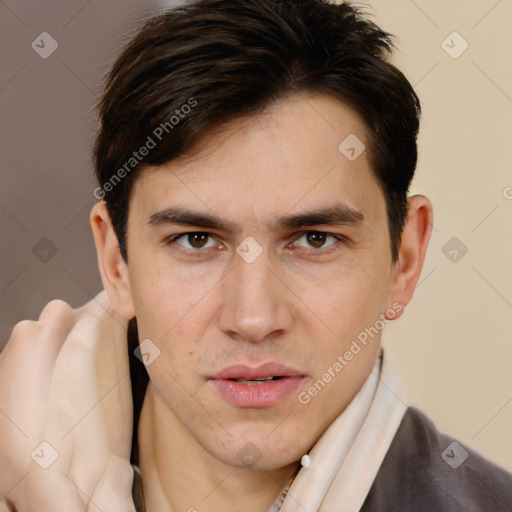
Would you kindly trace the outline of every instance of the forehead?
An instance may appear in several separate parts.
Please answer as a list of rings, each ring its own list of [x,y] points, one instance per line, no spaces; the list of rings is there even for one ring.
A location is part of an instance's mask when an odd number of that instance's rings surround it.
[[[234,205],[243,206],[260,216],[275,214],[285,210],[324,206],[341,201],[356,209],[380,208],[383,198],[369,165],[366,128],[360,118],[348,107],[336,98],[326,95],[299,95],[276,102],[257,115],[238,118],[202,138],[190,152],[166,164],[144,171],[135,184],[133,195],[135,206],[146,211],[168,207],[171,200],[191,202],[197,207],[219,212]]]

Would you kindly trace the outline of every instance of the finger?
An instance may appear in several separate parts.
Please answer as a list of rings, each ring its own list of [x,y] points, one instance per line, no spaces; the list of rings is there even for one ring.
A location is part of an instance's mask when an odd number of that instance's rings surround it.
[[[46,438],[52,440],[62,452],[58,462],[63,472],[73,477],[78,486],[89,496],[105,467],[114,442],[121,443],[122,447],[116,450],[129,457],[132,431],[131,404],[128,363],[124,375],[118,376],[116,370],[119,364],[116,360],[116,350],[106,350],[112,346],[113,338],[123,338],[126,346],[126,325],[119,325],[115,319],[105,311],[104,306],[96,301],[92,301],[79,311],[77,320],[58,356],[51,384],[50,399],[53,409],[49,420]],[[110,418],[113,426],[108,424],[107,413],[112,409],[120,413]],[[128,400],[130,406],[126,410],[121,407]],[[127,359],[126,347],[123,356]]]
[[[131,384],[129,376],[129,363],[127,337],[128,321],[117,314],[110,302],[107,294],[104,290],[77,312],[85,316],[90,315],[98,320],[92,323],[94,331],[87,335],[83,336],[81,341],[87,348],[95,353],[97,387],[106,421],[110,425],[115,425],[114,429],[109,430],[111,449],[113,453],[123,458],[129,458],[132,433],[132,401]]]
[[[106,387],[101,390],[98,385],[99,375],[99,367],[104,366],[105,362],[101,360],[111,344],[114,337],[126,337],[126,331],[127,323],[118,324],[116,319],[106,312],[102,303],[95,298],[77,311],[76,321],[60,351],[55,365],[52,383],[52,397],[56,399],[53,403],[61,410],[77,421],[86,413],[97,404],[102,395],[111,388]],[[120,376],[116,375],[117,361],[106,361],[106,370],[112,376],[108,383],[111,387],[119,381]],[[115,356],[115,352],[111,352],[108,356]]]
[[[28,396],[44,396],[43,391],[47,391],[45,384],[49,383],[58,354],[75,321],[74,312],[64,301],[52,301],[44,309],[38,322],[24,321],[17,324],[13,330],[11,337],[2,355],[0,383],[12,383],[17,381],[28,384],[28,390],[35,391]],[[18,397],[24,399],[24,395]],[[21,402],[17,399],[16,404]]]
[[[99,301],[93,300],[75,312],[75,322],[58,355],[51,381],[48,410],[48,425],[40,441],[48,442],[56,456],[51,471],[39,473],[39,485],[43,490],[45,481],[49,488],[54,481],[55,475],[63,475],[76,486],[82,498],[87,502],[106,466],[111,449],[111,444],[104,412],[104,405],[110,395],[115,398],[119,380],[116,376],[117,363],[113,359],[103,362],[110,377],[109,388],[101,387],[99,368],[101,360],[101,347],[111,345],[111,336],[105,336],[105,332],[126,338],[126,325],[119,324],[107,311],[108,305],[100,293]],[[125,450],[128,454],[131,442],[131,416],[127,422],[121,414],[116,420],[120,425],[121,432],[116,433],[118,437],[124,440]],[[54,497],[45,497],[47,503],[59,506],[58,491]],[[129,381],[129,374],[124,377]],[[128,395],[130,390],[128,383]]]
[[[5,363],[5,361],[13,357],[19,357],[20,353],[25,356],[32,355],[35,357],[42,357],[45,361],[44,354],[48,357],[56,356],[71,329],[75,322],[75,314],[73,309],[63,301],[55,300],[47,304],[41,313],[39,320],[37,322],[25,320],[16,324],[12,332],[9,340],[2,353],[0,361],[4,362],[8,367],[15,366],[12,361]]]
[[[102,396],[98,388],[97,369],[97,347],[100,342],[97,335],[97,319],[86,312],[81,312],[79,319],[70,333],[57,359],[51,385],[49,418],[45,438],[59,453],[58,465],[65,474],[75,475],[77,484],[86,495],[90,496],[105,466],[109,453],[108,436],[101,404]],[[71,465],[73,460],[75,464],[74,471]]]
[[[61,301],[55,301],[45,308],[45,325],[38,322],[24,321],[16,325],[0,362],[0,430],[2,434],[0,441],[1,454],[0,473],[0,488],[9,488],[25,474],[32,461],[30,454],[37,445],[41,433],[46,424],[46,403],[48,398],[51,378],[59,350],[73,321],[73,311],[69,306]]]
[[[75,322],[75,310],[72,308],[65,302],[61,300],[53,300],[46,305],[42,311],[39,318],[39,323],[46,326],[51,329],[55,329],[59,332],[69,332]]]

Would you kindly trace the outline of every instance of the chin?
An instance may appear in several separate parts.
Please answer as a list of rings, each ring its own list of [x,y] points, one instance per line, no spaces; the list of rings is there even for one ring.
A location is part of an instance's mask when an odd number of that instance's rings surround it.
[[[224,443],[209,450],[212,455],[223,463],[231,467],[242,468],[258,471],[272,471],[298,462],[308,450],[308,448],[298,448],[299,442],[288,442],[286,447],[281,443],[271,443],[263,436],[254,435],[252,436],[234,436],[230,442],[229,451],[226,450],[226,444]],[[236,444],[232,441],[237,440]]]

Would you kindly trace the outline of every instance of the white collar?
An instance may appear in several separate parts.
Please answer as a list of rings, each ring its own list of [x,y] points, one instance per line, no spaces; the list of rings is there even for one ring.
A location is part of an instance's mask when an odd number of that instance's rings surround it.
[[[281,507],[279,512],[295,512],[299,510],[306,512],[338,512],[342,503],[345,512],[357,512],[363,504],[407,408],[407,404],[399,397],[403,396],[388,360],[384,361],[382,349],[373,369],[363,386],[348,406],[329,427],[309,452],[309,467],[302,467],[293,482]]]

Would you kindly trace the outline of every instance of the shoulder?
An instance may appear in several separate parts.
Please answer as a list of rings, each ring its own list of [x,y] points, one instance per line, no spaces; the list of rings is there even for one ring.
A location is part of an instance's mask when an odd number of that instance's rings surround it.
[[[439,432],[432,422],[420,410],[410,407],[406,412],[398,430],[362,508],[361,512],[392,510],[407,512],[455,511],[474,512],[488,510],[495,512],[512,512],[512,475],[454,439]]]

